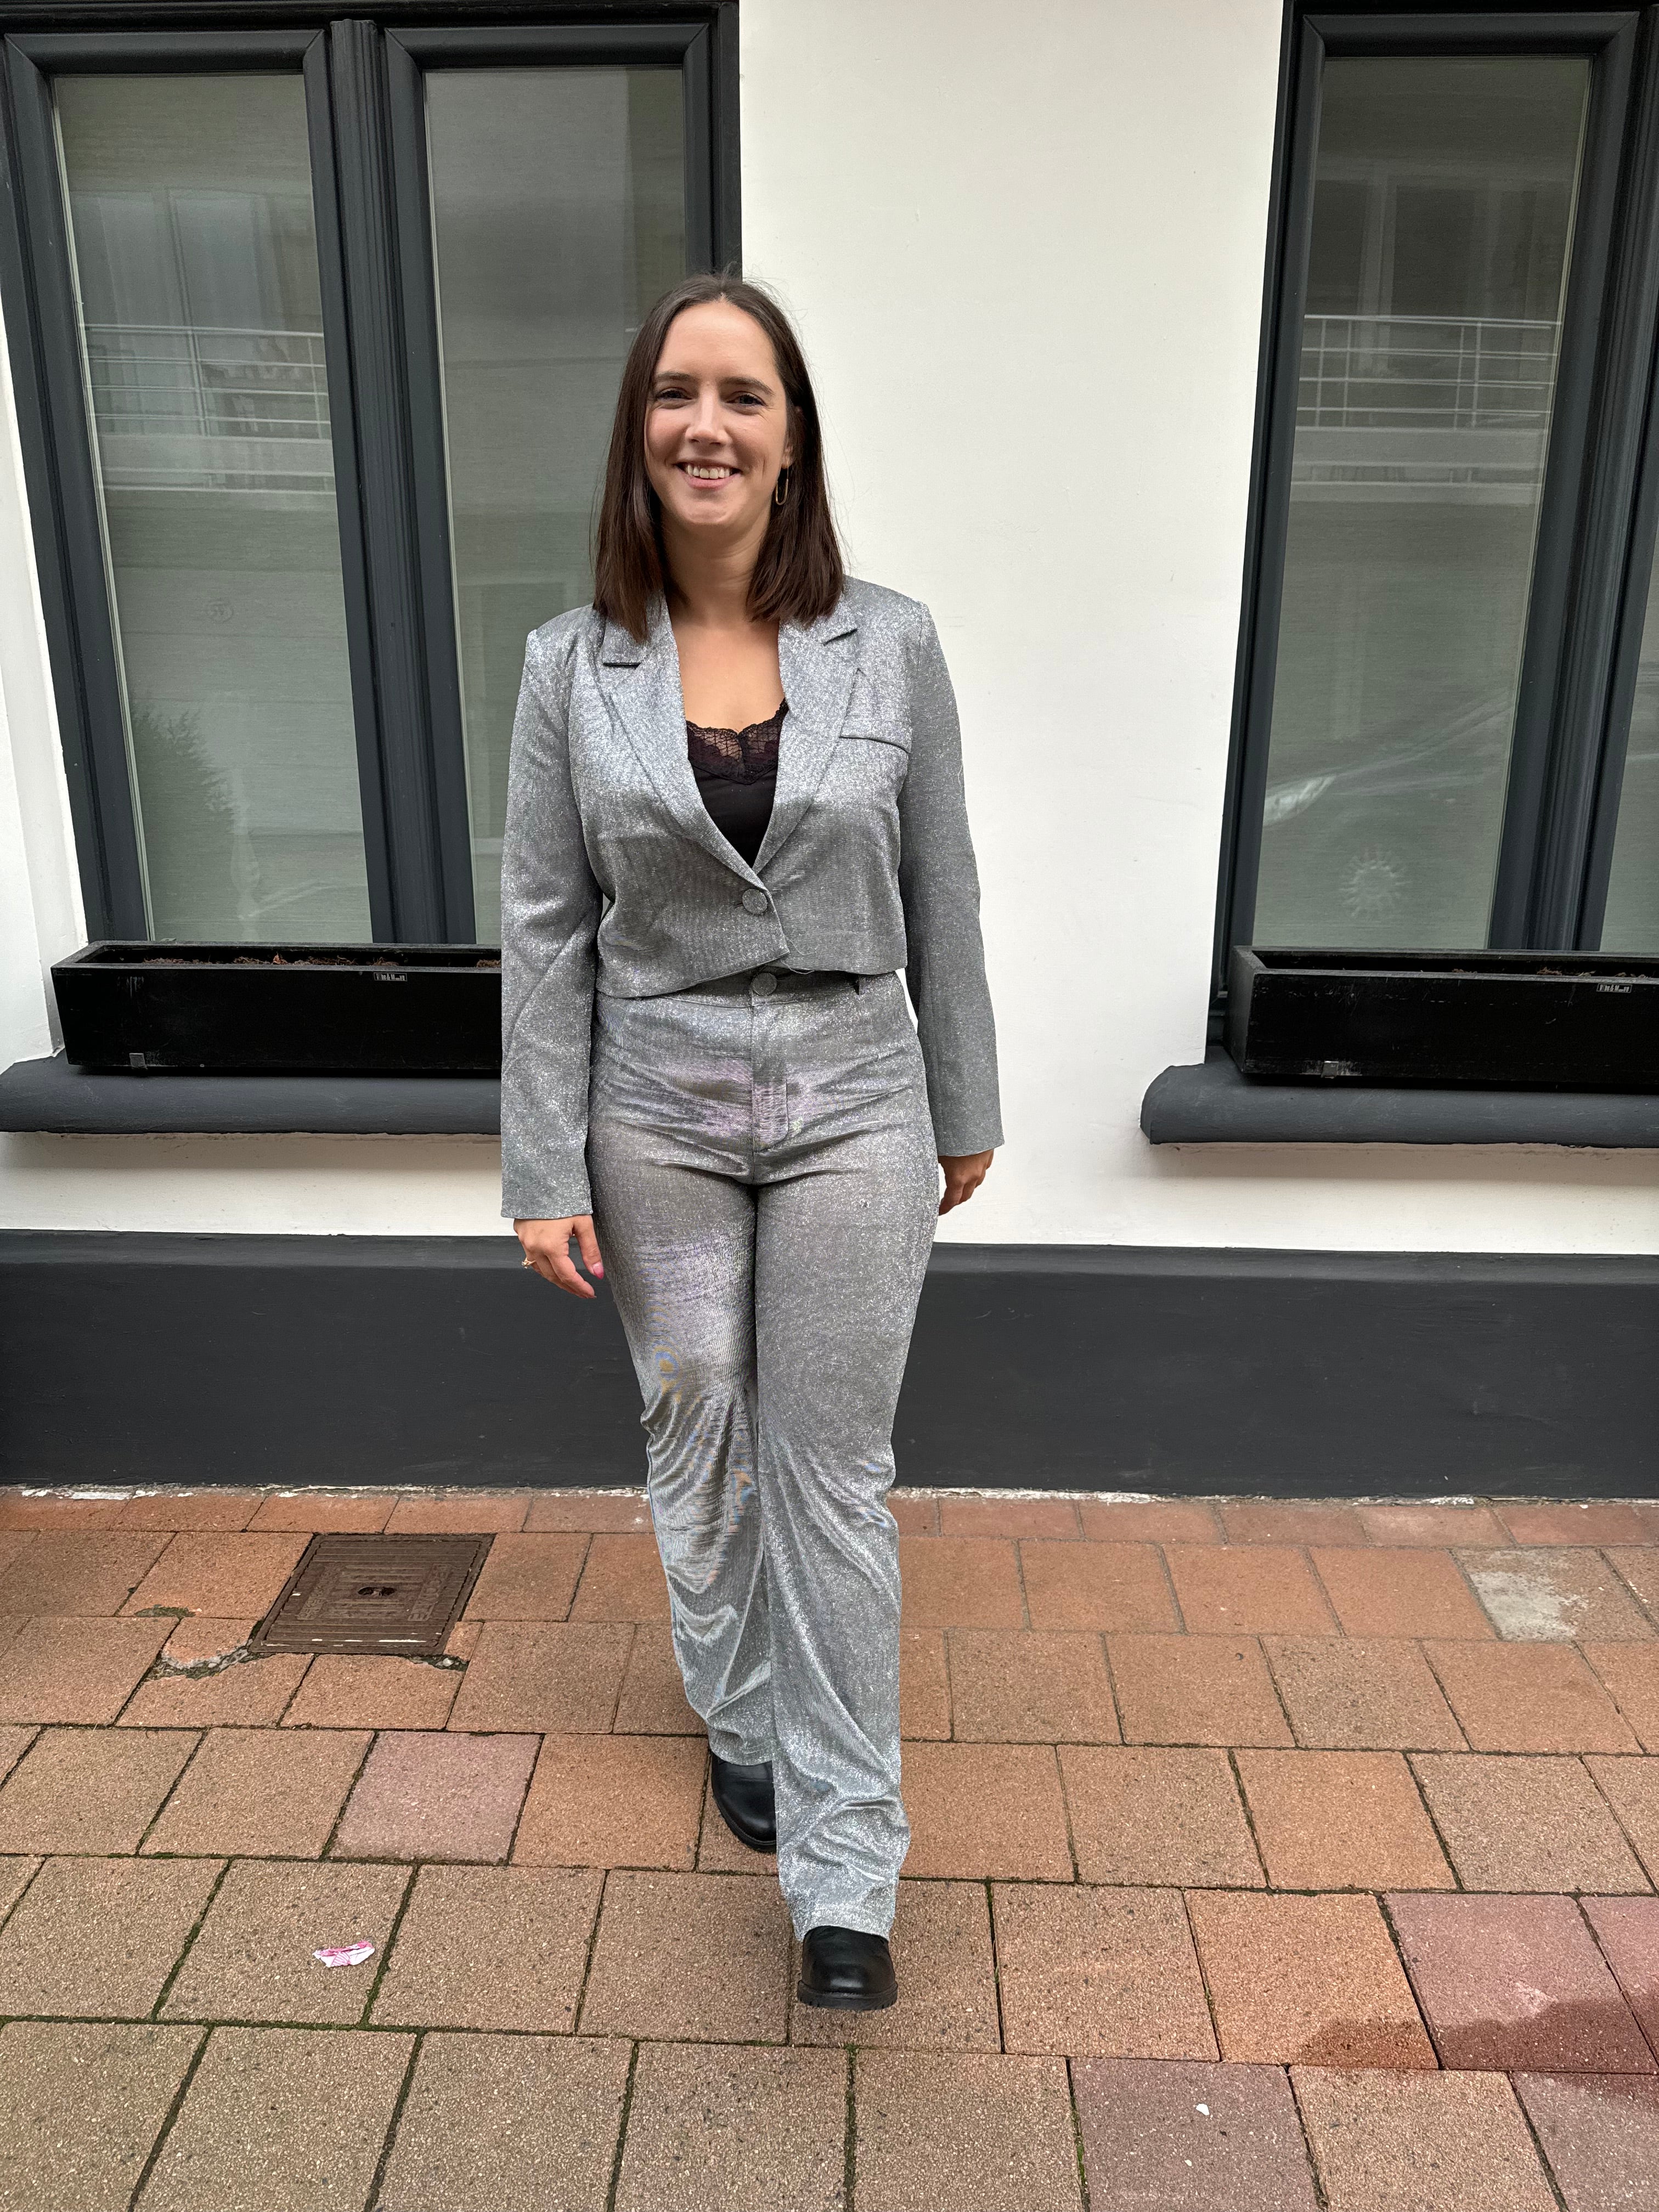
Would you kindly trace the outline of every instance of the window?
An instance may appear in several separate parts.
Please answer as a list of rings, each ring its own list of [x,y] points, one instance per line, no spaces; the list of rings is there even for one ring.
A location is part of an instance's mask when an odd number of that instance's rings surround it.
[[[622,361],[647,307],[678,275],[735,260],[734,48],[729,0],[627,22],[399,27],[353,16],[319,29],[15,36],[4,46],[15,226],[0,246],[13,352],[56,685],[90,926],[95,936],[219,942],[495,942],[507,748],[526,631],[589,594],[588,531]]]
[[[1659,9],[1412,15],[1328,9],[1294,16],[1289,33],[1216,975],[1218,997],[1233,943],[1364,951],[1499,947],[1659,952],[1659,613],[1649,613],[1659,478],[1653,377],[1659,278]]]

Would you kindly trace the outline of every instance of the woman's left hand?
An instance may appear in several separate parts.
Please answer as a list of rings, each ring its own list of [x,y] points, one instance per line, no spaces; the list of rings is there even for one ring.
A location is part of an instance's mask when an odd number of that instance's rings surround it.
[[[944,1172],[945,1187],[939,1211],[941,1215],[969,1199],[983,1180],[994,1159],[994,1151],[988,1150],[971,1155],[959,1156],[939,1156],[939,1164]]]

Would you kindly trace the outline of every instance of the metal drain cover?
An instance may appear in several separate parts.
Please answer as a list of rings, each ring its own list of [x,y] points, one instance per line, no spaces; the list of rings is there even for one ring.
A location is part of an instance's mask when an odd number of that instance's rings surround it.
[[[288,1584],[252,1640],[268,1650],[395,1653],[408,1656],[438,1656],[459,1615],[490,1547],[490,1537],[414,1535],[399,1537],[327,1534],[313,1536]]]

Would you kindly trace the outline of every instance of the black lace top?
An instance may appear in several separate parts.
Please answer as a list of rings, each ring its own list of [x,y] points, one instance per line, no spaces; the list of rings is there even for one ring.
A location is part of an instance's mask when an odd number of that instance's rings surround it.
[[[781,732],[787,705],[784,701],[767,720],[735,730],[687,723],[688,755],[699,790],[714,823],[747,861],[752,865],[769,820],[775,791]]]

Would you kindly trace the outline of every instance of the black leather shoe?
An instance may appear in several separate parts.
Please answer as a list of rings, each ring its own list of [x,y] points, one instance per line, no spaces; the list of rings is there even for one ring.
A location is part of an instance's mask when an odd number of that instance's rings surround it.
[[[748,1848],[764,1854],[775,1851],[776,1847],[775,1806],[772,1764],[741,1764],[726,1761],[710,1751],[712,1793],[717,1810],[733,1835]]]
[[[872,1933],[824,1924],[810,1929],[803,1942],[797,1995],[802,2003],[820,2008],[860,2011],[886,2008],[896,2001],[898,1988],[887,1938]]]

